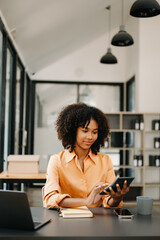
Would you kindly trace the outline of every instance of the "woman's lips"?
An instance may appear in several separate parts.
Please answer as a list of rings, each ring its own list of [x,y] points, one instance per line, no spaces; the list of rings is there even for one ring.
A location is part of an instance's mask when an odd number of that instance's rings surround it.
[[[87,145],[92,145],[92,142],[83,142]]]

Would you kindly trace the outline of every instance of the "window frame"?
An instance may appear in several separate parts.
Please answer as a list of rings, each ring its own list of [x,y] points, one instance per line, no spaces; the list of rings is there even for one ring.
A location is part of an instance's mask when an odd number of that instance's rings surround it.
[[[21,70],[20,94],[20,112],[19,129],[20,127],[19,136],[19,144],[18,142],[19,148],[19,154],[22,154],[23,142],[23,136],[24,120],[24,116],[26,119],[26,114],[28,110],[29,106],[28,104],[27,106],[25,114],[24,111],[24,88],[26,81],[25,75],[27,74],[24,66],[14,46],[13,42],[8,34],[2,19],[0,19],[0,30],[2,34],[3,38],[2,57],[2,77],[1,75],[2,81],[0,78],[0,134],[1,139],[0,144],[0,173],[1,171],[2,173],[4,164],[3,165],[5,159],[4,158],[4,144],[5,130],[4,132],[5,124],[5,109],[6,81],[6,77],[7,55],[7,50],[8,48],[11,53],[13,58],[12,77],[10,88],[10,98],[11,100],[8,112],[9,114],[9,124],[8,129],[9,127],[9,133],[7,137],[8,141],[8,151],[7,149],[8,154],[6,155],[13,154],[14,154],[15,120],[15,114],[16,88],[16,69],[17,65],[20,66]],[[27,88],[26,98],[28,99],[30,95],[31,94],[27,92],[31,89]],[[29,153],[28,147],[27,149],[26,147],[25,153]],[[31,81],[29,77],[28,76],[28,81]],[[27,116],[27,120],[29,118],[28,114]],[[28,101],[27,99],[26,102]]]
[[[110,82],[92,82],[90,81],[86,82],[68,81],[57,81],[41,80],[43,81],[34,80],[31,84],[31,100],[32,104],[30,105],[31,107],[31,111],[30,116],[31,114],[30,125],[31,123],[30,130],[30,140],[29,145],[30,153],[33,154],[34,154],[34,134],[35,118],[34,120],[35,114],[35,103],[36,85],[39,84],[73,84],[77,85],[77,103],[79,100],[79,86],[82,85],[98,85],[119,86],[120,88],[120,111],[123,111],[124,109],[124,83],[118,82],[114,83]]]

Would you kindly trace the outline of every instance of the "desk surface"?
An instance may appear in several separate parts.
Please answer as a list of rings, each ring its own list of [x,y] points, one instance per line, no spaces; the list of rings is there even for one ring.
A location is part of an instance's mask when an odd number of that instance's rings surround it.
[[[136,210],[131,208],[129,209],[135,216],[133,220],[119,220],[113,213],[112,209],[96,208],[91,208],[91,210],[94,214],[94,218],[68,219],[64,219],[58,216],[58,212],[55,210],[49,210],[42,208],[35,208],[31,208],[33,216],[39,219],[46,219],[51,217],[52,221],[43,227],[38,230],[34,232],[20,231],[8,229],[0,229],[0,240],[14,239],[29,240],[35,239],[33,240],[41,239],[39,240],[49,239],[49,240],[58,238],[60,240],[68,238],[69,239],[73,238],[77,240],[90,238],[93,240],[97,240],[103,238],[111,240],[134,239],[138,240],[143,239],[160,239],[160,214],[154,210],[152,216],[145,216],[137,215]]]
[[[0,173],[0,178],[1,180],[12,179],[46,179],[46,173],[43,173],[39,172],[41,173],[30,174],[22,173],[24,174],[18,173],[9,173],[6,171],[4,171]]]

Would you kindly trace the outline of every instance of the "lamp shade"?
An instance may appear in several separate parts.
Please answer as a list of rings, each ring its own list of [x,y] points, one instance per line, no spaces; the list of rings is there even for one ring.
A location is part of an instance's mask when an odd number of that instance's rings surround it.
[[[141,18],[152,17],[160,14],[160,7],[159,3],[155,0],[138,0],[134,2],[130,10],[130,15],[136,17]]]
[[[111,43],[112,45],[121,47],[125,46],[129,46],[135,43],[134,42],[134,41],[131,35],[126,32],[125,29],[124,25],[121,25],[120,27],[120,31],[113,37]]]
[[[111,48],[109,48],[108,47],[107,52],[100,60],[101,63],[106,64],[116,64],[118,62],[116,57],[111,53]]]

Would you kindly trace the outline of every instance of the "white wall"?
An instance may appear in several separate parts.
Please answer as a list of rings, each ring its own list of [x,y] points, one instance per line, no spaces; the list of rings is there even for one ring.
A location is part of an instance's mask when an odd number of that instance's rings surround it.
[[[36,73],[33,78],[36,80],[50,80],[73,81],[91,81],[114,82],[123,82],[131,78],[135,73],[137,68],[138,50],[139,28],[138,30],[139,23],[137,18],[130,17],[127,20],[126,31],[132,35],[134,39],[134,45],[127,47],[117,47],[110,45],[112,52],[118,59],[118,64],[109,65],[107,64],[101,64],[99,61],[101,57],[105,54],[109,46],[108,41],[108,36],[104,35],[92,42],[78,50],[70,54],[64,58],[56,62],[44,69]],[[118,25],[110,34],[111,38],[120,30]]]
[[[136,78],[137,82],[138,97],[139,101],[138,102],[138,111],[149,112],[160,112],[160,27],[159,29],[160,23],[160,16],[145,19],[141,19],[139,23],[139,66],[138,73]]]
[[[143,112],[155,112],[160,111],[160,106],[156,103],[160,102],[160,69],[159,65],[160,59],[160,31],[159,33],[160,16],[150,18],[142,19],[131,17],[127,20],[126,30],[133,36],[135,44],[132,46],[122,48],[111,46],[112,52],[118,59],[118,64],[110,65],[100,64],[99,61],[102,55],[106,52],[108,45],[108,37],[104,35],[87,45],[56,62],[39,72],[34,77],[35,80],[50,80],[73,81],[89,81],[112,82],[123,82],[129,80],[134,74],[136,77],[136,111]],[[119,27],[111,33],[111,37],[117,32]]]
[[[125,47],[126,51],[125,56],[125,79],[126,81],[132,78],[135,73],[137,72],[139,60],[138,53],[139,55],[139,22],[138,18],[136,18],[132,17],[128,19],[126,27],[126,31],[133,37],[134,41],[134,45],[131,47],[132,46]]]
[[[114,82],[120,82],[124,81],[125,55],[121,54],[121,49],[117,49],[114,47],[112,47],[112,53],[116,56],[118,60],[118,64],[110,65],[102,64],[99,62],[101,57],[106,53],[108,45],[107,41],[108,37],[105,35],[96,40],[72,53],[66,57],[61,60],[54,63],[50,66],[46,68],[34,75],[34,79],[43,80],[55,80],[78,81],[91,81]]]

